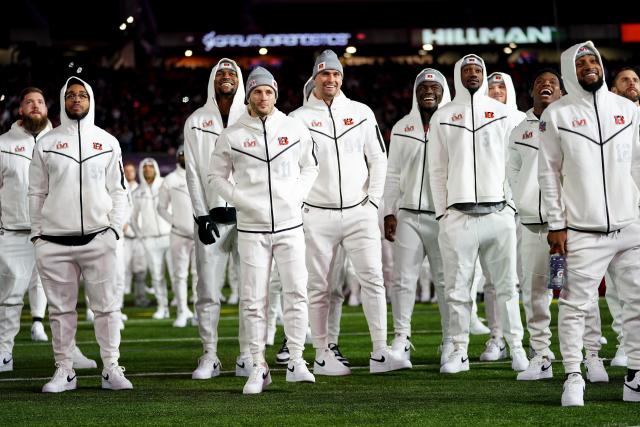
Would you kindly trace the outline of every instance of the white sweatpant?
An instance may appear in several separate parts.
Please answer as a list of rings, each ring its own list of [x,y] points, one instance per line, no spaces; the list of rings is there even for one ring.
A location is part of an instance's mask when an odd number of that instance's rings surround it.
[[[330,295],[330,303],[328,317],[328,343],[339,344],[340,324],[342,313],[342,308],[345,298],[344,293],[345,281],[348,281],[351,288],[351,292],[359,292],[359,286],[354,278],[349,278],[349,269],[352,269],[351,264],[343,247],[339,245],[335,256],[331,263],[329,275],[329,284],[331,288]]]
[[[450,208],[440,222],[439,242],[443,260],[446,298],[449,310],[449,331],[456,346],[468,347],[470,318],[472,303],[470,292],[477,258],[479,257],[483,270],[489,277],[496,289],[496,296],[503,333],[511,350],[522,347],[523,329],[519,309],[519,297],[516,288],[517,281],[516,264],[516,239],[514,213],[506,206],[502,211],[483,215],[466,214]]]
[[[43,286],[35,264],[35,251],[34,254],[34,266],[29,284],[28,293],[30,309],[31,318],[44,318],[45,316],[47,301]],[[34,248],[30,241],[29,244]]]
[[[254,364],[264,362],[267,322],[268,293],[273,260],[275,261],[282,286],[284,327],[288,348],[293,359],[302,356],[308,322],[308,307],[306,287],[308,276],[305,264],[305,244],[302,226],[294,229],[272,234],[238,232],[238,250],[240,257],[240,266],[241,282],[240,303]]]
[[[170,240],[169,235],[156,237],[146,237],[142,239],[148,267],[151,274],[151,279],[157,302],[158,308],[168,308],[168,296],[167,285],[164,276],[164,262],[169,250]]]
[[[217,224],[220,235],[212,245],[205,245],[200,241],[196,230],[194,236],[197,271],[198,276],[196,310],[198,318],[198,330],[204,351],[213,354],[217,354],[218,334],[218,325],[220,314],[220,290],[224,282],[228,256],[234,257],[237,265],[237,229],[235,224],[224,225]],[[239,330],[240,348],[241,354],[248,355],[249,347],[243,329],[242,315],[240,315]]]
[[[125,294],[131,291],[132,278],[135,277],[134,290],[134,294],[137,300],[145,299],[146,287],[142,276],[146,275],[147,265],[145,250],[141,239],[124,237],[122,240],[123,248],[121,261],[124,277],[124,282]]]
[[[66,246],[38,239],[35,244],[37,265],[49,304],[49,316],[51,327],[53,348],[55,361],[68,369],[72,369],[72,355],[75,345],[75,337],[77,326],[77,314],[76,309],[80,274],[83,278],[90,308],[95,314],[94,326],[96,338],[100,347],[101,357],[105,367],[119,360],[120,331],[119,327],[121,318],[117,291],[116,274],[116,250],[117,240],[113,231],[108,229],[94,237],[92,241],[82,246]]]
[[[605,276],[606,290],[605,296],[609,310],[613,319],[612,324],[612,329],[617,335],[618,344],[623,345],[622,318],[622,311],[623,301],[620,300],[615,280],[608,269]]]
[[[34,248],[29,239],[29,232],[18,232],[3,230],[0,233],[0,352],[12,353],[15,337],[18,333],[20,328],[20,319],[24,296],[27,290],[34,270],[35,260]]]
[[[328,317],[332,284],[328,280],[331,263],[340,245],[345,249],[360,283],[363,308],[367,320],[372,341],[376,343],[386,342],[387,326],[387,314],[386,299],[382,271],[380,231],[378,225],[378,210],[369,202],[364,205],[344,210],[330,210],[305,206],[303,210],[304,230],[307,252],[307,267],[309,271],[309,281],[308,285],[310,305],[309,310],[311,328],[315,349],[323,349],[328,347]]]
[[[176,299],[178,315],[189,311],[188,304],[188,290],[187,283],[190,264],[195,255],[195,243],[192,237],[187,237],[181,236],[172,232],[170,235],[170,250],[173,266],[173,274],[172,281]],[[192,264],[192,280],[197,282],[197,273],[195,273],[195,265]]]
[[[443,341],[450,341],[448,330],[448,313],[445,295],[445,287],[441,253],[438,243],[439,226],[433,214],[417,213],[402,210],[398,213],[396,235],[394,245],[393,295],[392,304],[395,334],[411,335],[411,319],[415,302],[417,284],[425,256],[428,260],[437,297],[441,318],[441,326]],[[423,286],[429,286],[428,282]]]
[[[640,370],[640,221],[636,221],[625,228],[607,235],[602,234],[579,232],[568,230],[567,241],[567,282],[565,288],[561,291],[559,303],[559,339],[565,372],[579,372],[582,358],[582,338],[585,325],[585,315],[598,303],[598,288],[602,278],[609,269],[615,279],[620,300],[624,301],[622,308],[622,328],[624,336],[624,346],[628,359],[628,368]]]

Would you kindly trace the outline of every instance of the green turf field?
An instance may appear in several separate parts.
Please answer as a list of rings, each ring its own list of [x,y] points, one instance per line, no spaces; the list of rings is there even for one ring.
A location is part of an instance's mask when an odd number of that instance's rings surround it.
[[[280,326],[274,347],[268,348],[267,357],[272,369],[273,384],[262,395],[242,396],[245,379],[234,377],[234,365],[237,354],[237,307],[224,305],[219,330],[219,351],[223,372],[222,376],[206,381],[194,381],[189,378],[201,351],[196,328],[175,329],[171,327],[171,321],[154,321],[150,319],[153,309],[125,308],[130,319],[122,335],[121,362],[135,390],[117,392],[100,390],[100,370],[78,371],[78,390],[55,395],[43,395],[39,390],[54,372],[51,343],[31,343],[26,316],[14,350],[14,371],[0,374],[0,426],[29,425],[283,425],[441,425],[446,426],[479,425],[496,426],[505,425],[530,426],[549,425],[604,426],[640,424],[640,404],[622,403],[622,380],[625,370],[621,368],[609,368],[610,384],[587,385],[584,408],[561,408],[560,402],[563,380],[562,365],[554,363],[555,379],[535,382],[517,382],[508,362],[479,363],[478,359],[487,336],[473,336],[469,351],[472,363],[470,372],[449,376],[439,374],[437,348],[439,341],[437,306],[430,304],[416,304],[413,325],[413,370],[374,376],[368,373],[369,339],[361,308],[344,307],[340,347],[355,368],[351,377],[317,377],[316,384],[286,384],[284,370],[273,362],[282,334]],[[98,359],[99,355],[91,324],[81,320],[77,337],[78,344],[87,356]],[[615,353],[615,338],[610,327],[610,316],[602,299],[603,331],[609,342],[600,355],[610,359]],[[305,351],[305,360],[313,362],[313,350]],[[556,356],[560,354],[556,343],[553,347]],[[554,302],[553,308],[555,324],[557,308]]]

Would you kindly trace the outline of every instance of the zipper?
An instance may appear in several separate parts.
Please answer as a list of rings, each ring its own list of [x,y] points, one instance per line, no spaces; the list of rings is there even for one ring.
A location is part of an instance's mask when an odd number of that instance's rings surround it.
[[[263,127],[263,133],[265,144],[265,148],[267,164],[268,174],[268,183],[270,203],[271,223],[271,229],[272,233],[275,232],[275,228],[274,215],[272,193],[271,178],[270,161],[266,128],[265,121],[266,123],[266,119],[260,119],[262,123]]]
[[[427,134],[425,131],[424,135],[423,154],[422,172],[421,177],[421,183],[419,197],[418,211],[421,211],[421,205],[422,195],[425,178],[425,168],[426,160],[427,146],[426,148],[427,140]]]
[[[476,205],[478,203],[477,190],[477,182],[476,159],[476,152],[475,129],[474,106],[473,94],[471,95],[472,129],[473,154],[473,158],[474,160],[473,164],[474,174],[474,185],[475,201]]]
[[[343,207],[343,200],[341,180],[341,173],[340,158],[337,138],[336,127],[335,121],[332,114],[331,110],[330,105],[327,105],[329,113],[333,126],[333,132],[334,136],[333,137],[336,150],[338,169],[339,192],[340,196],[340,209],[344,208]]]
[[[82,155],[81,144],[82,146],[80,127],[80,120],[77,121],[78,129],[79,151],[79,189],[80,209],[81,231],[81,236],[84,236],[84,232],[83,209],[83,201],[82,188],[83,190],[82,179],[83,176],[82,171],[83,166],[82,159]]]
[[[599,136],[599,140],[601,159],[602,173],[603,185],[606,215],[607,219],[607,233],[611,232],[610,231],[610,224],[608,204],[607,194],[606,187],[605,166],[604,159],[604,147],[602,141],[602,134],[601,127],[599,119],[599,115],[596,100],[596,92],[593,95],[595,114],[596,112],[596,119],[598,126]]]

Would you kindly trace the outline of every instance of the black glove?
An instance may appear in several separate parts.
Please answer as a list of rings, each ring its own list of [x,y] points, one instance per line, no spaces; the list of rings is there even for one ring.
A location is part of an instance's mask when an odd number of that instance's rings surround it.
[[[209,214],[204,216],[201,216],[196,219],[196,223],[198,224],[198,235],[200,240],[203,244],[208,245],[215,243],[216,239],[215,239],[214,235],[219,238],[220,236],[218,229],[216,225],[211,218]]]

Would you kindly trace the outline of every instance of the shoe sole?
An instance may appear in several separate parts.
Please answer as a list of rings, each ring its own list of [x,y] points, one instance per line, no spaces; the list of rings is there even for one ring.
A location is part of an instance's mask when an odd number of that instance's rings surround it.
[[[243,390],[243,394],[249,395],[258,394],[262,393],[272,382],[271,378],[270,373],[264,381],[262,387],[260,391],[246,391],[244,387]]]
[[[391,372],[395,371],[412,369],[412,365],[410,361],[406,360],[407,363],[405,363],[398,365],[393,365],[389,367],[386,367],[382,366],[382,367],[370,364],[370,373],[375,374],[380,373]]]
[[[325,370],[321,367],[320,367],[316,364],[314,364],[313,374],[315,375],[330,376],[347,376],[352,374],[351,370],[347,368],[348,369],[342,372],[329,371]]]
[[[192,377],[191,378],[195,380],[205,380],[210,379],[216,377],[220,375],[220,373],[219,371],[215,371],[209,376],[205,376],[198,374],[192,373]]]
[[[442,368],[441,366],[440,373],[445,374],[454,374],[462,372],[466,372],[470,370],[469,366],[467,365],[468,366],[463,366],[460,370],[456,371],[449,371],[445,369]]]
[[[62,389],[52,390],[47,390],[45,385],[42,390],[43,393],[61,393],[63,392],[75,390],[77,387],[77,382],[75,381],[66,385]]]
[[[520,381],[535,381],[539,380],[552,379],[553,377],[553,373],[549,371],[545,371],[545,373],[540,373],[535,377],[530,377],[528,378],[517,376],[517,380]]]
[[[623,393],[623,401],[634,402],[640,402],[640,394],[639,392],[635,392],[629,389],[628,387],[624,386]],[[626,381],[625,384],[626,386]]]
[[[592,380],[588,372],[587,371],[586,379],[591,383],[609,383],[609,377],[597,378]]]
[[[126,385],[122,387],[116,388],[114,387],[108,382],[103,379],[102,382],[102,389],[117,391],[124,390],[129,390],[133,389],[133,386]]]

